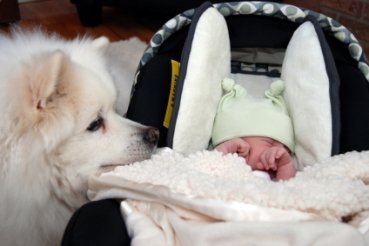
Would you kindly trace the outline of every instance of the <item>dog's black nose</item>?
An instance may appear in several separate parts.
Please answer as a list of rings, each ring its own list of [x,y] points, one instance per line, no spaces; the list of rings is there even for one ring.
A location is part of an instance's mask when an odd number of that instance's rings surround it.
[[[155,145],[156,145],[159,139],[159,131],[158,129],[153,127],[149,127],[145,132],[143,137],[144,141],[150,144]]]

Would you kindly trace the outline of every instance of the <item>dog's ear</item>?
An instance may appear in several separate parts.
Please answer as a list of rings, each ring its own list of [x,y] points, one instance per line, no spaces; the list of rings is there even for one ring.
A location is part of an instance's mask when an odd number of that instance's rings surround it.
[[[35,73],[39,75],[36,79],[30,81],[31,83],[31,89],[33,105],[37,110],[43,110],[51,99],[51,96],[56,92],[58,84],[63,80],[63,74],[65,70],[68,63],[68,58],[62,51],[58,50],[45,55],[42,60]]]
[[[107,48],[109,43],[109,39],[107,37],[103,36],[98,38],[97,38],[92,41],[92,46],[96,48],[97,49],[102,49],[102,50]]]
[[[63,107],[58,106],[61,99],[66,98],[70,79],[69,72],[72,62],[67,54],[59,50],[55,50],[32,56],[20,65],[14,78],[9,85],[9,90],[14,92],[13,97],[19,97],[9,99],[9,104],[10,110],[13,110],[17,129],[17,132],[21,133],[38,131],[35,136],[39,136],[40,131],[44,141],[52,147],[52,143],[57,143],[56,139],[61,137],[71,126],[66,126],[68,121],[62,120],[65,115],[59,113],[67,107],[71,107],[73,111],[72,105],[63,105]],[[52,134],[53,138],[48,137],[51,127],[59,129],[59,135]]]

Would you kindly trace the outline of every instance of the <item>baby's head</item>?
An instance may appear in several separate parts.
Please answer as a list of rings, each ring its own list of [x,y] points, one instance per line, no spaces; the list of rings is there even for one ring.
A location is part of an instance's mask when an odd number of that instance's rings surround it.
[[[283,144],[292,152],[294,152],[294,138],[292,122],[287,110],[282,94],[284,90],[284,83],[280,80],[273,82],[265,93],[265,98],[254,98],[248,94],[244,88],[236,83],[231,79],[224,79],[222,84],[225,94],[222,98],[219,104],[213,128],[212,137],[212,144],[215,146],[223,142],[234,138],[251,136],[254,137],[267,137],[275,140]]]

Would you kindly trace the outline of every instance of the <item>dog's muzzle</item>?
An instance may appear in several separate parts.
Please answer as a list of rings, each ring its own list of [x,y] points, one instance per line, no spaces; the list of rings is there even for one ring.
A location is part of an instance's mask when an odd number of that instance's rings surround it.
[[[156,146],[158,142],[159,138],[159,131],[158,129],[153,127],[149,127],[144,133],[143,138],[144,141],[151,146]]]

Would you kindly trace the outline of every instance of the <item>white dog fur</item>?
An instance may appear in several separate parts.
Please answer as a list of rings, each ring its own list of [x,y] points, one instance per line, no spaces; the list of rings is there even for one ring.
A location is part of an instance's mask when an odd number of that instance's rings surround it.
[[[141,58],[145,48],[147,47],[147,44],[140,40],[136,36],[129,39],[111,43],[109,45],[105,51],[105,54],[108,58],[107,62],[109,71],[112,76],[115,83],[118,91],[118,95],[115,107],[116,110],[119,114],[124,115],[128,108],[128,104],[130,97],[131,88],[134,80],[135,73],[138,67],[139,61]]]
[[[56,35],[50,36],[40,31],[21,32],[16,30],[11,36],[0,34],[0,110],[2,118],[0,124],[0,239],[1,245],[59,245],[65,227],[73,212],[88,200],[86,194],[88,176],[104,171],[114,166],[148,158],[154,150],[158,136],[157,129],[147,127],[123,118],[115,112],[113,107],[116,101],[117,93],[111,73],[115,79],[120,78],[119,85],[121,90],[130,90],[134,74],[133,69],[122,66],[120,71],[113,73],[111,64],[110,69],[104,58],[109,42],[105,37],[93,40],[88,38],[65,40]],[[126,110],[128,100],[121,97],[122,111]],[[141,52],[137,49],[130,52]]]

